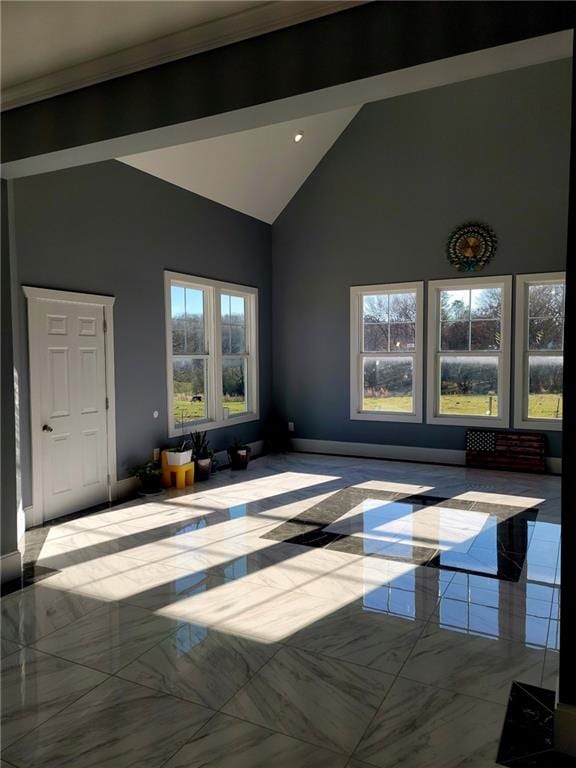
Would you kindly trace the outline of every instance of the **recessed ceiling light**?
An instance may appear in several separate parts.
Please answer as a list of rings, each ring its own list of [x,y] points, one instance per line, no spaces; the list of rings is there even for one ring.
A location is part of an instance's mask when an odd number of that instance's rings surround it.
[[[294,142],[296,143],[299,143],[303,138],[303,133],[300,131],[299,131],[295,134],[294,138]]]

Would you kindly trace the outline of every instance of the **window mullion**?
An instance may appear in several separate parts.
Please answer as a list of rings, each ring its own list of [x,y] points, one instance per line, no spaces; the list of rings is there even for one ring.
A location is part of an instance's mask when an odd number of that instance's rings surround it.
[[[223,418],[223,413],[220,394],[222,378],[222,333],[221,310],[221,290],[217,288],[213,288],[211,292],[211,300],[210,323],[212,340],[211,345],[212,362],[211,369],[211,399],[212,419],[220,422]]]

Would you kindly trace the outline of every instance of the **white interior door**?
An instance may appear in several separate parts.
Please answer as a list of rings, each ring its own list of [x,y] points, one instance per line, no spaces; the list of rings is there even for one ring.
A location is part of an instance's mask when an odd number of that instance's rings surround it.
[[[31,356],[34,360],[34,373],[31,377],[32,423],[34,450],[33,472],[41,472],[41,481],[35,482],[35,489],[41,491],[44,521],[108,501],[109,496],[105,327],[104,306],[95,304],[29,298],[29,339]]]

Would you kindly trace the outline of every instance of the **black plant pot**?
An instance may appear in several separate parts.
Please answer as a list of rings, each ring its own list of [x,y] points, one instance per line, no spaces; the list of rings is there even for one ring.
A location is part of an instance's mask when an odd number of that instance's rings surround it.
[[[140,487],[139,494],[145,496],[158,495],[162,493],[163,489],[160,476],[156,475],[140,475]]]
[[[209,479],[212,469],[212,461],[209,457],[205,459],[197,459],[195,462],[195,480],[201,481]]]
[[[236,470],[245,470],[247,467],[250,459],[251,451],[250,446],[246,446],[238,449],[228,449],[228,455],[230,459],[231,469]]]

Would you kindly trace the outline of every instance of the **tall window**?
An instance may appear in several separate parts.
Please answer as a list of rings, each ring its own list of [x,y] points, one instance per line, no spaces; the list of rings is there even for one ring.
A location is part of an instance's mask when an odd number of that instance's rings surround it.
[[[511,277],[472,278],[450,281],[434,281],[429,284],[429,352],[428,419],[430,423],[495,426],[509,426],[509,384],[510,306]]]
[[[196,428],[209,429],[258,418],[257,321],[257,289],[174,273],[165,272],[169,433],[172,437]]]
[[[423,283],[409,283],[404,284],[351,287],[351,419],[406,421],[422,421],[422,377],[421,366],[422,344],[422,315]]]
[[[515,406],[515,426],[528,428],[562,429],[563,381],[564,309],[565,273],[548,273],[550,274],[522,275],[517,277],[516,388],[518,393]]]

